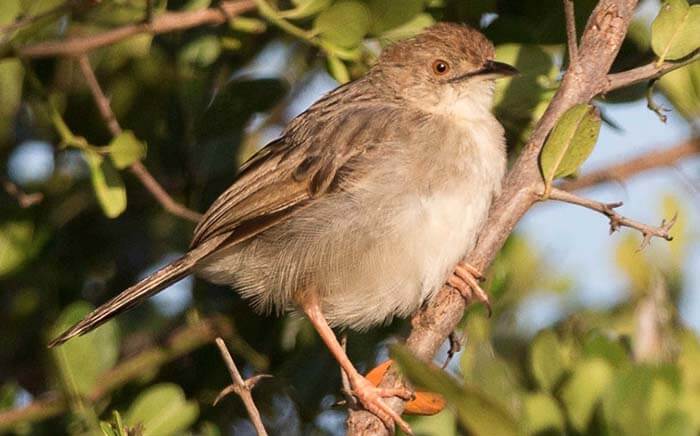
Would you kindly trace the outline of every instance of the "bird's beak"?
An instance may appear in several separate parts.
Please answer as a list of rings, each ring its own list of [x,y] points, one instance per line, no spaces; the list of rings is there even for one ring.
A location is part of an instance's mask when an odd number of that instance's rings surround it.
[[[499,77],[509,77],[521,74],[516,68],[508,64],[496,61],[488,60],[480,70],[480,74],[489,75],[493,75]]]
[[[495,78],[512,77],[521,73],[514,67],[508,64],[491,60],[487,60],[482,67],[482,68],[451,79],[449,82],[459,82],[477,76]]]

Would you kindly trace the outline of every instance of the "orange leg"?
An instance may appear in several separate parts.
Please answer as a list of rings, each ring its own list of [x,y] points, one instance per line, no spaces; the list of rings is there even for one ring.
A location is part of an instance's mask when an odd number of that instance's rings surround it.
[[[403,388],[389,389],[376,387],[358,372],[349,359],[323,315],[317,301],[312,299],[303,304],[303,310],[325,344],[347,375],[353,395],[365,409],[379,417],[389,429],[393,430],[394,424],[398,425],[406,434],[412,434],[410,426],[395,412],[380,399],[395,396],[407,400],[414,397],[410,390]]]
[[[492,313],[491,304],[488,296],[484,290],[479,285],[478,281],[483,279],[483,275],[474,267],[464,262],[459,262],[452,275],[448,278],[447,283],[451,286],[459,291],[465,299],[470,300],[475,299],[485,305],[488,311],[490,317]]]

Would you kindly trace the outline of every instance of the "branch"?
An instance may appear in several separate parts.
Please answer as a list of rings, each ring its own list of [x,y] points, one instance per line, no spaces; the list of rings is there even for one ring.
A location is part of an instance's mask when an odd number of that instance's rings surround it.
[[[566,25],[567,40],[569,59],[569,65],[576,63],[578,56],[578,46],[576,29],[575,18],[574,4],[573,0],[562,0],[564,8]]]
[[[174,215],[194,222],[198,222],[202,215],[176,202],[157,181],[140,161],[136,161],[128,169],[139,179],[142,184],[161,205],[165,210]],[[109,100],[104,93],[98,82],[87,55],[80,55],[79,60],[80,68],[101,115],[113,136],[117,136],[123,132],[111,108]]]
[[[220,336],[229,337],[236,339],[236,333],[232,324],[225,317],[215,317],[177,330],[166,340],[164,345],[157,345],[142,352],[122,362],[102,375],[95,384],[95,388],[86,397],[92,404],[105,398],[112,392],[133,381],[142,379],[144,374],[154,373],[166,364],[183,356],[202,346],[210,343],[215,338]],[[28,423],[42,420],[65,413],[69,408],[69,404],[60,394],[50,393],[42,396],[37,400],[22,408],[4,411],[0,412],[0,434],[21,423]],[[261,368],[267,364],[260,356],[253,356],[252,361],[256,361]],[[239,348],[240,352],[250,353],[250,348],[245,344],[243,348]]]
[[[17,48],[14,53],[6,53],[3,57],[9,57],[15,54],[27,58],[36,58],[58,56],[78,56],[104,46],[111,45],[128,38],[144,33],[155,35],[206,25],[216,25],[224,23],[232,17],[253,10],[255,6],[254,0],[238,0],[234,1],[224,1],[216,7],[195,11],[173,12],[164,13],[151,21],[130,24],[93,35],[85,36],[73,36],[63,40],[49,41],[23,47]]]
[[[543,184],[538,165],[538,158],[545,139],[561,115],[576,104],[587,102],[606,89],[608,71],[622,44],[637,4],[637,0],[600,0],[594,9],[583,32],[578,50],[577,63],[569,67],[563,77],[561,85],[544,114],[535,126],[527,144],[506,177],[501,195],[493,202],[486,227],[480,233],[476,247],[465,257],[465,261],[483,272],[493,260],[518,221],[538,199],[537,192],[542,192]],[[420,359],[430,361],[438,349],[461,319],[468,302],[456,291],[444,286],[412,319],[413,328],[407,340],[407,346]],[[350,411],[348,422],[348,435],[373,434],[386,436],[387,430],[379,419],[365,411]],[[395,370],[389,370],[383,380],[380,387],[397,387],[402,385],[401,379]],[[386,401],[396,412],[402,412],[404,405],[403,401],[395,398]]]
[[[16,199],[18,203],[21,208],[27,208],[37,204],[43,201],[44,196],[42,192],[37,192],[29,194],[25,192],[13,182],[9,180],[2,178],[0,181],[3,187],[7,194]]]
[[[660,167],[669,166],[673,165],[682,159],[700,154],[700,137],[696,137],[688,140],[668,149],[652,151],[631,160],[588,173],[574,180],[566,181],[557,186],[560,190],[571,191],[579,190],[604,183],[624,180],[644,171]]]
[[[674,70],[690,64],[700,59],[700,50],[696,50],[695,52],[680,60],[676,61],[666,61],[660,65],[654,61],[646,65],[622,72],[608,75],[603,83],[599,93],[606,93],[613,90],[629,86],[638,83],[657,78],[665,74]]]
[[[652,237],[658,237],[670,241],[674,238],[669,233],[671,228],[675,224],[677,216],[675,216],[669,221],[663,220],[660,226],[656,227],[645,224],[625,217],[617,213],[615,209],[623,205],[623,202],[609,203],[604,203],[584,198],[560,189],[553,188],[549,194],[550,199],[581,206],[601,213],[609,218],[610,222],[610,232],[611,234],[623,227],[625,227],[637,230],[642,234],[643,238],[642,242],[640,246],[640,250],[645,248],[650,244]]]
[[[240,397],[255,428],[258,436],[267,436],[267,433],[263,425],[260,413],[255,404],[251,392],[254,386],[263,378],[270,377],[269,375],[258,375],[245,380],[242,377],[223,339],[217,337],[215,341],[230,373],[231,377],[233,383],[221,391],[214,401],[214,406],[223,398],[233,392]]]

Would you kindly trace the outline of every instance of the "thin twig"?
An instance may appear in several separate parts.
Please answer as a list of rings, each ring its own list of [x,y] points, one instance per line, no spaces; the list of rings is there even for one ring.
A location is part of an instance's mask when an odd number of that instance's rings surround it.
[[[573,65],[577,62],[578,54],[578,44],[576,28],[575,17],[574,4],[573,0],[562,0],[564,8],[565,16],[569,61],[569,65]]]
[[[675,215],[670,221],[662,220],[661,225],[657,227],[648,225],[625,217],[617,213],[615,209],[623,205],[623,202],[609,203],[604,203],[578,196],[572,193],[555,188],[553,188],[550,193],[548,198],[554,200],[565,202],[587,208],[601,213],[609,218],[610,222],[610,234],[616,231],[623,227],[625,227],[637,230],[642,234],[643,239],[639,249],[641,250],[647,247],[650,243],[652,238],[657,237],[670,241],[674,238],[669,233],[677,218]]]
[[[201,10],[178,12],[168,12],[153,18],[152,22],[145,22],[133,23],[89,36],[75,36],[60,40],[43,42],[32,45],[17,48],[16,53],[25,58],[34,58],[58,56],[78,56],[104,46],[111,45],[128,38],[145,33],[156,35],[206,25],[215,25],[227,22],[230,18],[255,9],[255,3],[251,0],[237,0],[235,1],[225,1],[215,7]],[[5,57],[14,56],[10,51]]]
[[[661,150],[655,150],[642,155],[633,159],[582,175],[576,179],[560,183],[557,187],[562,190],[571,191],[582,189],[609,182],[617,182],[625,180],[637,174],[651,169],[674,165],[681,160],[690,157],[700,155],[700,138],[692,138],[675,146]]]
[[[176,202],[157,181],[140,161],[136,161],[129,168],[132,173],[139,179],[142,184],[161,205],[165,210],[174,215],[194,222],[198,222],[202,215]],[[87,55],[82,54],[78,59],[80,68],[100,113],[113,136],[117,136],[123,132],[111,107],[109,100],[103,91],[98,82]]]
[[[598,93],[606,93],[611,91],[638,83],[657,78],[669,72],[700,60],[700,50],[696,50],[695,52],[680,60],[676,61],[667,61],[658,66],[654,60],[648,64],[622,72],[607,75]]]
[[[267,436],[267,433],[263,425],[261,415],[254,402],[251,392],[253,388],[262,378],[271,377],[268,375],[258,375],[245,380],[242,377],[223,339],[217,337],[215,341],[226,364],[232,379],[232,384],[222,390],[215,400],[214,406],[223,398],[231,393],[235,393],[240,397],[255,428],[258,436]]]
[[[16,199],[21,208],[26,208],[30,207],[39,203],[43,200],[44,196],[42,192],[37,192],[29,194],[26,193],[14,183],[6,179],[2,179],[1,183],[5,191],[11,196]]]

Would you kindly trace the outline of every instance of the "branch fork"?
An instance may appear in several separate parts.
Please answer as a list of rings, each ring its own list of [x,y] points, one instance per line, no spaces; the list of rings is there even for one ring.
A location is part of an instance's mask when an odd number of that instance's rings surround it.
[[[560,201],[584,207],[598,212],[609,218],[610,234],[611,234],[623,227],[634,229],[638,231],[642,234],[643,238],[639,248],[640,251],[649,246],[652,238],[657,237],[669,241],[673,240],[670,231],[677,219],[677,214],[668,221],[664,219],[659,226],[651,226],[628,218],[620,214],[615,210],[623,205],[623,202],[604,203],[578,196],[572,193],[557,188],[553,188],[549,194],[549,199]]]
[[[222,399],[232,393],[234,393],[240,397],[244,404],[250,419],[253,424],[258,436],[267,436],[267,433],[263,425],[261,416],[259,410],[255,404],[251,393],[254,386],[262,379],[271,377],[270,375],[264,374],[254,376],[244,380],[241,375],[223,339],[219,337],[214,340],[218,348],[231,376],[232,384],[223,389],[216,398],[213,403],[215,405]]]

